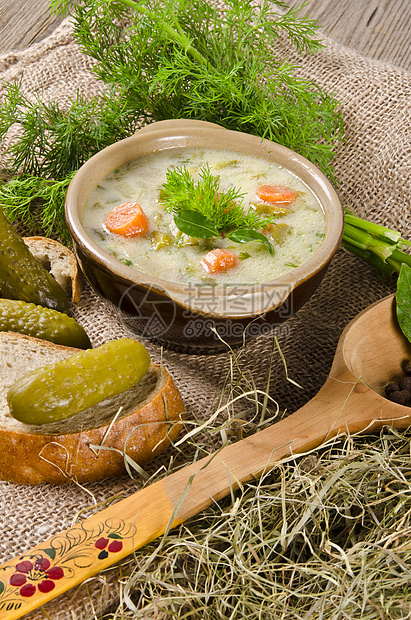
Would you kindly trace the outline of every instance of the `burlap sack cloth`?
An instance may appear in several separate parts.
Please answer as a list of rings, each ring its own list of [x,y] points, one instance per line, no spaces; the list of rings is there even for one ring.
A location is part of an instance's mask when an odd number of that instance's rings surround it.
[[[285,43],[278,44],[277,53],[294,61],[298,65],[301,76],[312,79],[328,92],[334,92],[341,102],[346,128],[346,143],[340,147],[335,166],[339,194],[344,205],[358,214],[400,230],[403,236],[411,238],[411,226],[408,216],[411,198],[411,76],[396,67],[362,57],[327,39],[325,49],[314,56],[300,57]],[[334,259],[320,288],[302,310],[287,322],[287,328],[278,338],[287,362],[289,375],[304,388],[300,390],[287,381],[278,351],[274,356],[270,393],[278,402],[281,409],[291,413],[312,397],[323,383],[329,370],[337,341],[344,327],[360,310],[395,290],[393,281],[382,279],[374,269],[340,249]],[[91,484],[84,488],[68,485],[58,488],[45,484],[32,488],[2,483],[0,492],[2,532],[0,544],[0,561],[5,562],[72,524],[80,512],[87,509],[79,518],[88,517],[95,509],[95,502],[102,502],[118,493],[125,497],[140,487],[139,481],[125,478]],[[43,97],[63,103],[74,97],[78,89],[87,94],[97,93],[97,86],[89,74],[90,61],[80,53],[71,38],[69,24],[63,23],[51,37],[24,52],[0,58],[0,79],[9,81],[22,79],[27,95],[42,89]],[[164,351],[163,360],[174,376],[191,414],[205,420],[212,414],[223,382],[229,369],[230,356],[226,354],[210,357],[195,357]],[[113,570],[47,604],[44,608],[53,620],[97,618],[119,596],[118,571]],[[88,332],[94,345],[129,333],[116,309],[86,289],[75,315]],[[267,378],[269,357],[272,349],[272,338],[262,336],[240,353],[240,366],[251,373],[258,388],[264,389]],[[161,357],[160,348],[146,343],[155,362]],[[25,616],[31,620],[45,618],[43,612],[39,610]]]

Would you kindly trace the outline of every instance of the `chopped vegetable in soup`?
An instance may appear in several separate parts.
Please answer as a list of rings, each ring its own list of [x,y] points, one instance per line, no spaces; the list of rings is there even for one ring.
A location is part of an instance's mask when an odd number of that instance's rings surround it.
[[[239,259],[235,253],[229,250],[225,250],[220,248],[216,248],[209,251],[203,259],[202,264],[203,268],[209,273],[213,273],[225,271],[234,267],[239,264]]]
[[[104,224],[108,231],[126,237],[141,236],[147,232],[149,225],[147,218],[141,207],[138,203],[126,202],[115,207],[110,211],[105,220]]]
[[[257,189],[256,194],[258,198],[260,198],[263,203],[267,203],[270,205],[275,205],[279,204],[284,205],[289,205],[296,201],[298,197],[297,192],[290,188],[279,185],[262,185]]]
[[[84,214],[84,224],[88,233],[97,244],[122,262],[150,275],[172,282],[211,285],[260,283],[275,279],[307,261],[320,246],[325,232],[324,214],[316,198],[297,176],[266,159],[221,150],[193,149],[169,149],[139,158],[118,169],[103,179],[90,195]]]

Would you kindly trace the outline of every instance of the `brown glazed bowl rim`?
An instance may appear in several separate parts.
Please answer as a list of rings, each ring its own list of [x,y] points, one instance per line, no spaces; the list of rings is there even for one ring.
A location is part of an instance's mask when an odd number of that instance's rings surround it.
[[[344,224],[343,210],[337,194],[329,179],[314,165],[302,156],[281,145],[250,134],[229,130],[209,122],[182,119],[154,122],[144,127],[131,136],[112,144],[91,157],[75,174],[66,193],[65,214],[68,227],[74,242],[86,257],[102,270],[115,275],[130,287],[137,286],[156,291],[190,311],[205,314],[200,308],[204,308],[207,299],[213,300],[214,309],[207,315],[220,318],[241,318],[258,316],[280,306],[293,290],[322,270],[329,262],[340,245]],[[260,284],[240,285],[243,304],[238,315],[227,301],[231,295],[239,296],[238,285],[211,286],[195,286],[195,295],[192,286],[166,281],[144,273],[124,264],[102,249],[89,237],[82,223],[82,215],[88,198],[93,188],[106,176],[120,166],[147,154],[165,149],[181,149],[189,147],[208,147],[245,153],[274,161],[300,178],[316,196],[324,212],[326,224],[326,231],[322,244],[308,260],[300,266],[274,280]],[[244,302],[249,305],[244,312]]]

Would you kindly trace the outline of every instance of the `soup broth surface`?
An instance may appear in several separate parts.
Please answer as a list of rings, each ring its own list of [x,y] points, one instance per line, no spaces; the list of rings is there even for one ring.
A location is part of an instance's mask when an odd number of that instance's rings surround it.
[[[232,283],[243,284],[268,282],[286,273],[306,262],[321,245],[325,231],[325,221],[323,212],[315,196],[297,176],[274,163],[264,159],[223,150],[191,149],[169,149],[139,158],[121,167],[103,179],[90,195],[84,213],[83,221],[88,234],[99,246],[122,262],[143,272],[171,282],[214,286]],[[185,166],[194,180],[198,178],[198,174],[207,164],[213,175],[220,177],[220,189],[225,192],[234,186],[242,192],[245,209],[256,208],[264,213],[265,203],[256,197],[256,192],[260,186],[267,184],[284,186],[297,192],[298,198],[289,206],[282,208],[273,225],[265,233],[275,252],[270,254],[264,244],[256,242],[238,243],[222,237],[216,237],[211,240],[195,239],[179,232],[174,222],[173,214],[165,211],[160,199],[160,191],[166,180],[167,170]],[[143,236],[127,237],[109,232],[104,223],[107,214],[115,207],[126,202],[139,202],[149,222],[148,230]],[[235,266],[224,271],[216,273],[208,273],[201,263],[205,256],[213,248],[227,249],[236,254],[239,260]]]

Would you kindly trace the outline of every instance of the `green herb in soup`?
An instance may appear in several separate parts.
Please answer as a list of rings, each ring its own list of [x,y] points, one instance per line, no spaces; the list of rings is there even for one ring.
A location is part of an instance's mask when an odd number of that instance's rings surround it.
[[[271,244],[265,234],[256,231],[266,228],[272,219],[262,216],[251,206],[246,210],[242,200],[242,193],[234,186],[225,191],[220,190],[220,176],[213,176],[208,164],[198,172],[199,179],[195,182],[186,167],[167,171],[167,179],[160,193],[160,198],[165,210],[174,214],[174,221],[179,230],[194,237],[205,239],[225,235],[230,239],[239,243],[245,243],[251,241],[262,242],[272,255],[273,251]],[[236,165],[237,160],[232,160],[225,165]]]
[[[274,163],[261,158],[213,149],[170,149],[139,158],[115,171],[101,181],[91,194],[84,213],[84,223],[88,233],[98,245],[122,262],[150,275],[172,282],[209,285],[262,283],[276,278],[307,261],[320,246],[325,232],[324,214],[316,198],[298,177]]]

